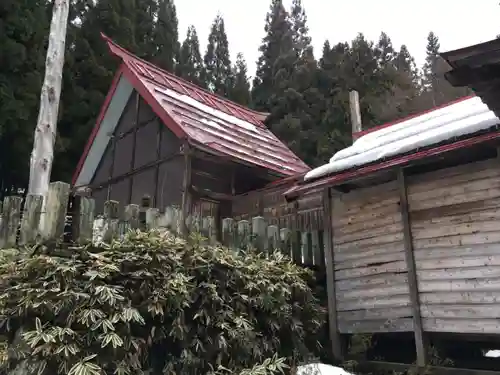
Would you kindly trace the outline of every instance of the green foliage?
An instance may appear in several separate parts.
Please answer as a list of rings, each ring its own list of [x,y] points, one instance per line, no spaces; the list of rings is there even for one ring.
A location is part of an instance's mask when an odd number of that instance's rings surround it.
[[[203,62],[200,51],[200,45],[196,30],[194,26],[190,26],[188,29],[186,38],[182,44],[180,51],[179,63],[176,69],[176,74],[181,77],[201,87],[205,87],[203,80]]]
[[[154,40],[157,50],[153,62],[167,71],[174,72],[176,64],[179,58],[180,48],[178,32],[178,23],[175,5],[172,0],[161,0],[159,3],[158,19],[155,27]]]
[[[189,243],[166,232],[131,233],[122,241],[99,247],[49,248],[28,254],[20,252],[4,254],[0,272],[0,304],[1,334],[8,338],[9,354],[3,365],[6,370],[20,365],[28,369],[27,373],[85,375],[110,374],[141,374],[147,370],[169,374],[223,374],[227,373],[254,374],[271,374],[281,372],[285,367],[308,359],[317,348],[317,333],[325,319],[323,307],[319,306],[307,284],[311,277],[309,272],[293,264],[280,253],[274,253],[267,259],[253,253],[239,254],[220,246],[210,246],[194,241]]]
[[[208,39],[208,43],[206,53],[204,57],[204,79],[206,87],[213,92],[221,96],[229,97],[233,86],[233,80],[228,41],[225,29],[224,21],[221,15],[218,15],[213,22]]]
[[[251,101],[250,92],[250,86],[248,78],[248,71],[246,62],[244,59],[243,54],[239,53],[237,55],[236,61],[232,69],[233,85],[231,89],[229,99],[230,99],[242,105],[249,106]]]

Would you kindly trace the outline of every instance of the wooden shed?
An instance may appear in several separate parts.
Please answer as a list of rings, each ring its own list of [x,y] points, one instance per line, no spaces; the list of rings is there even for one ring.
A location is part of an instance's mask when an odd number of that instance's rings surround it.
[[[281,142],[263,123],[266,115],[241,106],[208,92],[149,63],[136,57],[103,35],[111,53],[122,61],[74,175],[73,182],[75,189],[90,188],[99,208],[108,200],[116,200],[123,204],[139,204],[143,196],[148,195],[155,207],[180,206],[185,216],[192,212],[199,212],[218,217],[230,216],[232,199],[235,195],[261,188],[272,181],[307,171],[308,167]]]
[[[324,197],[325,249],[327,264],[330,332],[335,356],[341,357],[340,334],[413,332],[415,341],[417,363],[424,366],[426,360],[425,338],[434,334],[468,335],[478,340],[498,339],[500,332],[500,159],[499,147],[500,141],[499,118],[477,97],[468,97],[427,113],[371,131],[366,131],[345,154],[346,159],[338,158],[306,174],[305,178],[285,193],[287,199],[294,200],[310,191],[321,189]],[[409,133],[397,141],[396,134],[403,131]]]

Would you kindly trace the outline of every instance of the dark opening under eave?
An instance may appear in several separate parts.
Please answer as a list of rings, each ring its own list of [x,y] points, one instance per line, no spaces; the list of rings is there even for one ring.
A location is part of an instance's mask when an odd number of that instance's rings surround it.
[[[448,63],[452,69],[445,76],[448,81],[455,87],[468,87],[473,90],[494,113],[500,117],[500,39],[495,39],[487,42],[443,53],[440,54]]]

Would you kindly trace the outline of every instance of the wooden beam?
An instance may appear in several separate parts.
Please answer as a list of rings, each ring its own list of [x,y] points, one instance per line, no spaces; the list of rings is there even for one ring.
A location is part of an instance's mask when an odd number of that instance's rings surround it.
[[[411,305],[413,314],[413,326],[416,349],[417,362],[417,366],[424,367],[427,365],[427,346],[425,341],[420,308],[420,304],[415,260],[414,255],[413,243],[409,215],[409,209],[407,191],[407,184],[406,184],[404,171],[402,168],[398,170],[398,176],[400,199],[400,210],[403,227],[405,258],[408,274],[408,281]]]
[[[192,172],[192,165],[191,167],[192,156],[190,148],[187,142],[183,144],[184,163],[185,162],[184,168],[183,185],[182,199],[181,214],[182,231],[184,235],[188,234],[188,229],[186,221],[190,213],[191,209],[191,196],[190,192]]]
[[[136,148],[138,124],[139,120],[140,102],[140,95],[136,90],[135,100],[136,98],[135,107],[135,116],[133,132],[133,139],[131,160],[129,169],[130,171],[134,170],[135,162],[135,158]],[[131,204],[132,199],[133,179],[134,178],[130,178],[129,183],[129,195],[127,204]]]
[[[323,233],[327,286],[328,311],[329,327],[329,331],[332,348],[333,359],[341,361],[343,360],[343,354],[339,330],[338,329],[337,318],[336,295],[335,275],[333,243],[332,202],[331,189],[328,188],[323,191],[324,229]]]
[[[137,168],[118,176],[112,178],[105,182],[98,183],[89,185],[84,187],[80,186],[79,185],[78,189],[86,188],[95,189],[99,189],[105,187],[109,184],[114,184],[126,178],[138,173],[170,161],[171,160],[182,155],[178,150],[176,152],[165,157],[159,160],[154,161]]]
[[[353,90],[349,92],[349,98],[350,112],[352,128],[352,134],[358,133],[358,132],[362,131],[362,124],[360,108],[359,101],[359,95],[357,91]]]
[[[160,168],[160,164],[157,164],[156,166],[154,179],[155,181],[154,206],[158,208],[163,209],[163,207],[159,207],[159,182]],[[156,160],[160,160],[161,158],[161,150],[163,130],[164,124],[160,121],[158,121],[158,129],[156,151]]]

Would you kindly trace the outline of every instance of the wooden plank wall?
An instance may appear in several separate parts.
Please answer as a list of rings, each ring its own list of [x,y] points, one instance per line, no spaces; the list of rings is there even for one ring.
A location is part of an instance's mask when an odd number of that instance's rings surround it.
[[[400,198],[397,181],[381,185],[357,190],[348,193],[335,195],[332,200],[333,245],[338,319],[338,328],[341,333],[385,332],[412,331],[413,327],[408,284],[408,276],[404,253],[403,228],[399,203]]]
[[[287,202],[282,194],[294,184],[287,185],[255,191],[242,195],[236,197],[232,204],[232,217],[238,220],[247,220],[253,216],[263,216],[269,224],[282,227],[295,228],[299,230],[323,230],[323,200],[321,191],[312,191],[300,197],[297,201],[291,202]]]
[[[424,331],[434,332],[479,333],[500,333],[500,281],[500,160],[494,159],[450,168],[408,178],[408,198],[422,314]]]

